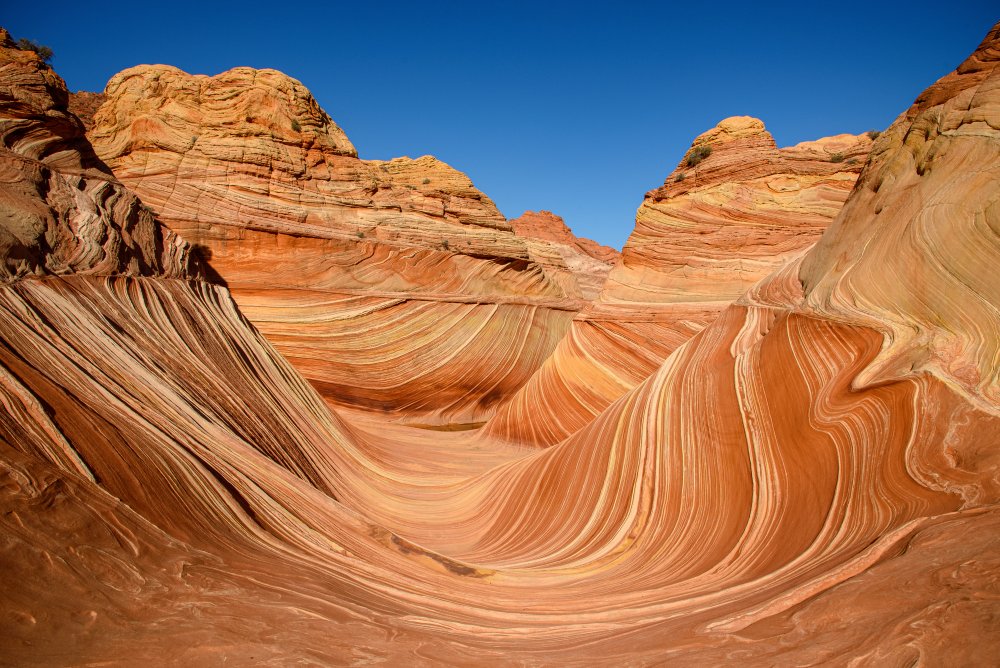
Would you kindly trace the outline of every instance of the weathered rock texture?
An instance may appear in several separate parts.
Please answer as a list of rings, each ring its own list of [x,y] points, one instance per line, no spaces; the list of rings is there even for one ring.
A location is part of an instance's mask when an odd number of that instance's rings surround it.
[[[615,249],[601,245],[589,239],[576,237],[561,217],[547,211],[534,212],[528,211],[519,217],[509,221],[516,235],[525,239],[531,259],[542,266],[563,288],[569,295],[577,295],[587,300],[591,300],[597,297],[619,253]]]
[[[22,277],[61,274],[190,276],[195,272],[189,247],[175,235],[161,228],[138,200],[103,169],[86,140],[81,122],[67,110],[68,93],[62,80],[32,51],[17,50],[8,33],[0,28],[0,183],[0,281],[7,283]]]
[[[588,425],[554,447],[536,451],[501,446],[475,431],[439,433],[392,423],[376,412],[332,409],[243,317],[225,287],[195,277],[107,273],[21,274],[0,288],[0,559],[5,575],[0,632],[5,660],[16,665],[179,663],[185,664],[618,665],[991,665],[999,653],[997,571],[1000,566],[1000,402],[996,396],[1000,234],[1000,24],[960,70],[937,83],[878,140],[853,194],[817,247],[761,280]],[[44,113],[22,130],[44,136]],[[5,213],[29,201],[0,204]],[[124,228],[112,211],[107,225]]]
[[[494,436],[519,443],[545,446],[555,444],[590,422],[614,401],[654,372],[672,351],[702,328],[757,281],[813,245],[839,211],[855,182],[872,143],[868,136],[840,135],[780,149],[760,120],[734,116],[696,138],[689,152],[661,188],[648,193],[637,214],[636,226],[598,299],[577,315],[569,332],[533,379],[500,408],[487,429]],[[542,406],[555,417],[544,422],[527,418]],[[689,167],[688,158],[704,147],[712,149],[707,157]]]
[[[193,76],[168,66],[143,66],[124,71],[110,80],[90,134],[99,154],[120,180],[134,190],[165,224],[196,246],[248,317],[327,398],[338,403],[384,409],[409,420],[431,424],[478,423],[488,417],[497,402],[521,386],[555,346],[581,302],[568,284],[530,260],[532,254],[492,203],[464,175],[432,157],[361,161],[349,140],[300,83],[276,71],[237,68],[214,77]]]
[[[94,117],[98,109],[104,102],[106,98],[102,93],[98,93],[83,91],[69,94],[68,106],[68,110],[80,120],[88,131],[92,129],[94,124]]]

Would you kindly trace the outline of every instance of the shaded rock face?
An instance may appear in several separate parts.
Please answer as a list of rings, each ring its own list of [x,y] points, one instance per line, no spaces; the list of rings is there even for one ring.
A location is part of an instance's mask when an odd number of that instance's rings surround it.
[[[476,189],[465,175],[429,156],[381,161],[360,161],[352,144],[300,83],[276,71],[237,68],[214,77],[193,76],[167,66],[143,66],[124,71],[110,81],[90,135],[103,161],[174,231],[196,245],[218,279],[226,284],[250,320],[334,403],[386,410],[405,420],[436,425],[475,424],[488,418],[498,401],[521,386],[553,348],[581,303],[569,284],[532,261],[526,242],[516,236],[490,199]]]
[[[129,274],[92,262],[10,277],[0,288],[0,563],[6,575],[0,624],[5,660],[18,665],[173,663],[389,663],[409,665],[813,665],[989,665],[1000,651],[996,575],[1000,562],[1000,406],[993,390],[1000,359],[994,352],[1000,295],[994,215],[1000,196],[1000,24],[969,59],[930,89],[879,138],[850,198],[818,244],[759,281],[584,427],[544,451],[504,446],[482,431],[438,432],[394,423],[376,411],[334,410],[245,318],[225,287],[147,264]],[[40,165],[66,178],[72,172],[4,148],[12,169]],[[14,118],[32,137],[54,136],[39,114]],[[111,206],[104,223],[121,234],[129,226]],[[554,405],[530,417],[538,425],[559,415]],[[17,201],[48,208],[43,192]],[[51,228],[72,231],[72,220],[60,217]],[[73,164],[81,158],[60,151],[59,164]]]
[[[91,130],[94,125],[94,117],[98,109],[104,102],[106,98],[102,93],[98,93],[83,91],[69,94],[68,107],[69,111],[81,121],[87,131]]]
[[[560,284],[567,293],[591,300],[597,297],[619,253],[615,249],[601,245],[589,239],[575,237],[561,217],[547,211],[535,212],[527,211],[519,217],[509,221],[516,235],[526,240],[531,259],[542,266],[551,277]]]
[[[135,196],[117,183],[96,158],[85,136],[82,124],[67,108],[68,96],[64,83],[34,52],[17,50],[8,33],[0,29],[0,173],[4,185],[0,193],[0,280],[6,282],[32,275],[64,274],[198,276],[189,246],[168,230],[163,229]]]
[[[536,375],[496,413],[487,430],[497,438],[543,446],[555,444],[590,422],[614,401],[653,373],[670,353],[713,320],[752,285],[814,244],[842,207],[852,189],[872,143],[867,135],[839,135],[780,149],[759,119],[733,116],[696,138],[690,150],[662,187],[647,194],[637,213],[636,225],[598,298],[576,316],[570,331]],[[551,407],[558,418],[540,423],[527,418],[539,406]]]

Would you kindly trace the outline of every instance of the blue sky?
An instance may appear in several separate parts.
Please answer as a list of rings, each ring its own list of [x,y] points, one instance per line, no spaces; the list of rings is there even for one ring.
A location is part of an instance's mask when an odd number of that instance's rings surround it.
[[[759,116],[782,146],[827,135],[887,127],[929,83],[952,70],[977,45],[1000,15],[996,1],[783,3],[727,2],[496,2],[369,2],[285,3],[134,2],[13,2],[0,11],[0,23],[16,37],[29,37],[54,49],[53,65],[72,90],[100,90],[115,72],[139,63],[168,63],[194,73],[214,74],[239,65],[278,68],[302,81],[353,141],[363,159],[432,154],[463,171],[511,218],[527,210],[549,209],[563,216],[576,233],[619,248],[632,229],[635,212],[646,191],[660,185],[695,137],[727,115]]]

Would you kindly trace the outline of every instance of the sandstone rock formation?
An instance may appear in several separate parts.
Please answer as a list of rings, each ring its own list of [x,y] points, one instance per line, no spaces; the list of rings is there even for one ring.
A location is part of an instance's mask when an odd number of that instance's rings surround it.
[[[5,576],[0,631],[5,660],[17,665],[157,663],[493,665],[815,665],[990,665],[998,654],[996,576],[1000,561],[1000,402],[997,397],[1000,278],[993,270],[1000,253],[1000,23],[967,61],[932,87],[878,139],[853,193],[818,244],[761,280],[586,426],[547,450],[506,447],[476,431],[438,432],[393,423],[377,411],[333,410],[245,318],[225,287],[202,278],[177,240],[171,263],[36,263],[0,285],[0,565]],[[70,118],[58,100],[38,94],[30,104],[0,113],[4,136],[56,137]],[[71,180],[82,158],[68,150],[34,155],[39,143],[12,141],[2,150],[11,170],[34,166]],[[52,209],[44,193],[6,198],[1,222]],[[32,66],[4,42],[0,81],[33,79]],[[69,240],[80,218],[48,214],[47,226]],[[121,209],[111,206],[99,221],[125,238]],[[21,241],[31,257],[47,258],[47,235]],[[160,259],[118,243],[102,251]],[[163,245],[171,234],[154,223],[146,230]]]
[[[33,51],[17,50],[8,32],[0,29],[0,172],[3,184],[0,196],[0,281],[7,283],[28,276],[70,274],[190,276],[195,271],[188,245],[158,224],[132,193],[120,186],[95,158],[79,120],[67,110],[68,93],[63,82]]]
[[[555,444],[590,422],[616,399],[648,377],[670,353],[707,324],[752,285],[814,244],[848,197],[872,143],[868,135],[839,135],[780,149],[759,119],[733,116],[696,138],[689,152],[661,188],[648,193],[636,216],[636,226],[597,300],[576,316],[570,331],[536,375],[496,412],[487,429],[492,436],[517,443],[545,446]],[[528,419],[538,406],[556,418],[544,421]],[[711,149],[705,159],[693,157],[706,147]]]
[[[327,398],[339,404],[383,409],[410,421],[434,425],[477,424],[488,417],[497,402],[521,386],[555,346],[581,302],[578,294],[567,294],[568,282],[546,273],[493,204],[463,174],[433,158],[360,161],[352,144],[300,83],[276,71],[238,68],[213,77],[193,76],[168,66],[143,66],[124,71],[110,81],[90,134],[99,154],[123,183],[132,188],[168,227],[195,245],[250,319]]]
[[[620,255],[615,249],[601,245],[589,239],[576,237],[561,217],[547,211],[533,212],[527,211],[521,216],[509,221],[516,235],[526,240],[530,258],[542,266],[563,288],[567,294],[579,296],[588,301],[597,297],[611,268]]]
[[[94,123],[94,117],[97,111],[107,98],[102,93],[98,93],[83,91],[79,91],[75,93],[70,93],[68,103],[68,111],[80,119],[87,131],[93,129]]]
[[[542,210],[538,212],[526,211],[519,217],[509,221],[516,235],[523,237],[565,245],[604,263],[613,264],[621,254],[613,248],[599,244],[591,239],[576,237],[561,217],[549,211]]]

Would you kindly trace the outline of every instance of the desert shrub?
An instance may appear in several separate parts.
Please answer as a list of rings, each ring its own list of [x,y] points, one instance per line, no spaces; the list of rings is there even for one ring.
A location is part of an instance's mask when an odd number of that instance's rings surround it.
[[[48,63],[54,55],[52,49],[46,46],[37,43],[27,38],[22,38],[17,41],[17,48],[21,50],[26,50],[35,52],[42,60],[44,62]]]
[[[845,156],[841,153],[835,153],[830,156],[830,162],[837,163],[843,162],[845,160]]]
[[[690,167],[693,167],[697,165],[709,156],[712,152],[712,147],[705,145],[693,148],[687,155],[685,159],[685,164]]]
[[[422,180],[422,184],[426,185],[431,183],[429,182],[431,182],[429,178],[425,178]]]
[[[441,245],[442,249],[447,250],[451,247],[450,246],[449,242],[447,239],[443,240],[442,239]]]
[[[873,129],[871,130],[870,130],[866,133],[869,138],[873,140],[880,136],[881,132],[877,130]]]
[[[291,122],[291,129],[296,132],[298,132],[302,129],[299,123],[296,119],[292,119]]]
[[[685,178],[685,173],[681,172],[675,177],[675,181],[678,182],[682,182]]]
[[[361,239],[365,238],[365,233],[362,231],[358,231],[356,234],[357,238]]]

